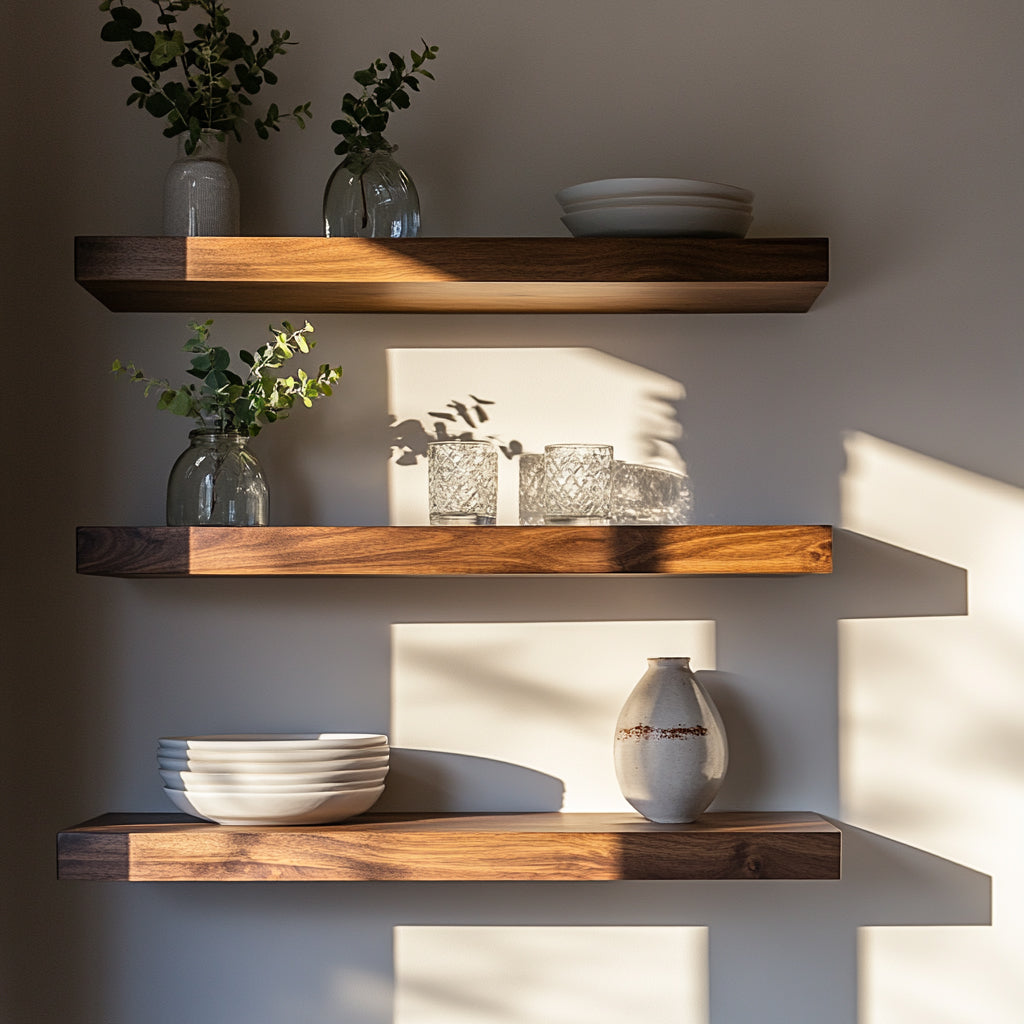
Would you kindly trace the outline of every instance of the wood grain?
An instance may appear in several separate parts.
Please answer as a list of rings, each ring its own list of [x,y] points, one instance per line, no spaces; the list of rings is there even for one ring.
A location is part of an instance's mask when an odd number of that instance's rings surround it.
[[[693,525],[664,527],[248,527],[78,527],[77,569],[82,574],[165,577],[202,576],[315,576],[319,575],[408,576],[530,574],[665,574],[672,575],[819,574],[831,572],[831,526],[812,525],[721,526]]]
[[[208,238],[86,236],[75,239],[76,280],[113,311],[344,312],[548,312],[553,313],[664,312],[806,312],[828,282],[828,239],[819,238],[771,239],[615,238],[445,238],[377,239],[290,237]]]
[[[631,813],[471,815],[444,814],[368,815],[335,825],[295,827],[219,826],[182,815],[107,815],[67,830],[58,835],[58,872],[61,879],[141,881],[297,881],[301,880],[478,881],[588,881],[642,879],[839,879],[842,837],[838,828],[819,816],[807,813],[713,812],[688,825],[657,825]]]

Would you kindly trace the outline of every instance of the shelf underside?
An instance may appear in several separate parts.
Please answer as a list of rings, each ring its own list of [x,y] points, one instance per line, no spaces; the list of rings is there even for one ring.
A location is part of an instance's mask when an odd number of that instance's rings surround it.
[[[831,573],[831,526],[812,525],[720,526],[695,525],[656,527],[248,527],[78,527],[77,570],[83,574],[134,577],[247,576],[437,576],[535,574],[793,575]]]
[[[828,240],[823,238],[761,239],[629,238],[432,238],[376,239],[300,237],[160,237],[90,236],[76,238],[76,281],[113,311],[253,312],[300,311],[306,314],[357,312],[643,313],[806,312],[828,282]]]
[[[839,879],[842,837],[838,828],[816,814],[777,812],[713,812],[688,825],[655,824],[631,813],[532,813],[497,815],[419,814],[366,815],[335,825],[273,827],[216,825],[175,814],[108,814],[58,834],[58,872],[61,879],[124,881],[598,881],[636,879]]]

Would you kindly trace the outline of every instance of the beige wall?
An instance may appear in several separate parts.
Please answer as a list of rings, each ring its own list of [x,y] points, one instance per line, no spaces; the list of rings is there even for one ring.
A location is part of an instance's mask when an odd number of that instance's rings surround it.
[[[177,376],[185,316],[110,314],[72,281],[73,235],[158,233],[162,174],[172,155],[151,118],[123,106],[128,85],[98,37],[102,16],[89,4],[9,5],[5,13],[3,310],[6,330],[3,775],[6,836],[0,847],[6,980],[0,1018],[13,1024],[230,1024],[610,1021],[640,991],[648,1021],[784,1024],[1018,1024],[1023,893],[1007,852],[1019,848],[1024,708],[1020,686],[1024,448],[1021,443],[1022,10],[1014,0],[689,2],[391,0],[382,4],[234,4],[236,24],[287,27],[302,44],[281,63],[280,103],[313,99],[312,126],[236,149],[246,234],[318,234],[321,188],[334,165],[329,121],[355,67],[425,37],[442,48],[435,75],[391,133],[421,193],[427,235],[563,235],[553,191],[572,182],[613,175],[676,175],[734,182],[757,192],[753,235],[830,235],[833,281],[809,316],[313,317],[322,352],[346,367],[340,397],[261,436],[278,522],[386,523],[391,489],[410,483],[387,463],[385,417],[403,387],[401,350],[484,349],[505,360],[505,408],[554,366],[617,366],[578,423],[597,430],[650,380],[675,390],[667,412],[693,480],[698,522],[831,522],[843,528],[832,578],[787,580],[117,581],[74,576],[75,525],[161,522],[165,476],[186,431],[105,371],[114,355]],[[411,722],[419,640],[450,636],[451,670],[423,684],[469,693],[489,726],[530,685],[553,722],[589,723],[572,771],[591,803],[620,807],[596,733],[641,672],[662,634],[699,645],[733,738],[733,765],[720,807],[815,810],[849,822],[843,882],[580,885],[57,885],[52,841],[57,828],[108,810],[166,810],[151,756],[158,734],[331,728],[431,732],[429,713]],[[615,671],[595,697],[573,654],[589,624],[603,638]],[[214,329],[229,346],[259,343],[268,317],[224,314]],[[460,752],[497,757],[483,729],[464,726]],[[560,772],[524,735],[527,767]],[[537,433],[551,404],[506,429]],[[480,797],[499,805],[511,797],[495,779]]]

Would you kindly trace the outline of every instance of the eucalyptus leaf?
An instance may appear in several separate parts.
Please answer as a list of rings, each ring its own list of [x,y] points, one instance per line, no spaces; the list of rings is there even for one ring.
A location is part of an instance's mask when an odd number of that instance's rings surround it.
[[[342,367],[323,363],[312,373],[300,368],[295,373],[276,377],[271,373],[298,352],[308,353],[315,345],[312,325],[306,322],[299,331],[286,322],[279,331],[270,327],[271,339],[253,353],[242,349],[238,359],[250,369],[244,377],[229,370],[230,354],[226,348],[209,344],[211,321],[189,323],[193,335],[185,342],[184,351],[193,353],[188,373],[202,381],[202,385],[188,384],[175,389],[165,380],[148,377],[133,364],[113,360],[111,371],[143,385],[146,396],[153,390],[160,390],[156,408],[193,418],[198,425],[255,436],[265,425],[284,418],[297,401],[308,407],[316,399],[333,395],[335,386],[341,379]]]
[[[246,110],[263,87],[276,85],[279,77],[266,66],[294,44],[288,31],[270,30],[270,42],[259,46],[260,34],[253,30],[247,37],[231,29],[227,7],[218,0],[141,0],[139,7],[156,15],[154,31],[143,28],[143,15],[135,8],[113,0],[101,0],[98,8],[108,16],[99,33],[104,41],[123,44],[111,65],[133,69],[132,92],[127,102],[166,122],[162,133],[171,138],[188,129],[187,152],[193,152],[202,130],[241,139],[241,129],[249,119]],[[252,121],[258,136],[268,138],[268,129],[279,130],[279,122],[293,120],[301,129],[312,115],[309,102],[297,105],[292,113],[282,114],[279,110]],[[162,92],[165,99],[148,101],[150,97]]]
[[[375,59],[368,68],[357,70],[352,78],[363,89],[360,97],[348,92],[343,95],[341,106],[344,117],[331,122],[331,130],[344,139],[335,146],[335,153],[344,157],[342,164],[351,174],[361,176],[369,165],[369,156],[376,152],[391,152],[397,148],[384,137],[390,114],[399,109],[407,109],[411,104],[411,97],[406,88],[419,92],[418,76],[434,78],[422,65],[436,57],[439,48],[422,41],[423,52],[410,51],[409,62],[395,51],[389,52],[390,67],[382,58]]]

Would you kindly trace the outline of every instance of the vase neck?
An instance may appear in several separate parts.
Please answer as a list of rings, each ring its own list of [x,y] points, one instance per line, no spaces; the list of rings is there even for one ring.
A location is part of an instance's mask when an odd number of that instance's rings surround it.
[[[194,428],[188,435],[192,446],[204,445],[211,446],[233,445],[243,447],[248,443],[249,437],[236,431],[223,431],[215,427]]]
[[[227,162],[227,150],[228,142],[227,137],[211,130],[203,130],[197,141],[195,150],[190,154],[185,151],[190,138],[188,132],[177,136],[177,155],[179,159],[200,159]]]

